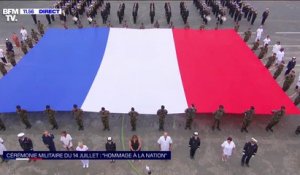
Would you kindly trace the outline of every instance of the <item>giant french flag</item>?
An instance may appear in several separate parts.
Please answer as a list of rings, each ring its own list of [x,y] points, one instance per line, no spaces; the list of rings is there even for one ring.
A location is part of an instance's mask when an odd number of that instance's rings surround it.
[[[127,113],[132,106],[139,112],[145,114],[154,114],[163,104],[170,113],[181,113],[192,103],[197,106],[198,112],[207,113],[213,112],[221,103],[228,113],[241,113],[251,106],[255,106],[257,113],[262,114],[270,114],[272,110],[285,105],[289,114],[299,114],[297,108],[273,79],[271,75],[237,34],[232,30],[208,31],[173,29],[150,29],[86,28],[84,29],[49,29],[40,42],[4,77],[0,81],[0,112],[13,112],[17,104],[30,111],[43,111],[46,104],[59,111],[68,111],[72,109],[72,105],[76,104],[85,111],[98,112],[102,106],[115,113]]]

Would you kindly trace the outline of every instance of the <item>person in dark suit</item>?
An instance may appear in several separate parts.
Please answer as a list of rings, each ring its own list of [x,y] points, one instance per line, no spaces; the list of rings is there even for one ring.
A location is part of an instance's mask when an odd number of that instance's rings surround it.
[[[257,152],[258,149],[257,140],[253,138],[251,138],[251,141],[246,143],[244,146],[242,159],[241,160],[241,166],[244,166],[245,162],[247,164],[245,165],[249,167],[249,162],[252,157],[254,157]]]
[[[42,140],[44,144],[48,147],[49,151],[56,151],[55,145],[53,139],[54,141],[54,135],[48,132],[49,131],[44,131],[44,133],[42,137]]]
[[[269,14],[269,9],[268,8],[263,12],[262,17],[261,25],[264,25],[265,21],[267,18]]]
[[[292,69],[294,69],[294,68],[296,64],[296,57],[292,57],[292,60],[289,61],[287,65],[287,70],[285,71],[285,75],[289,74]]]
[[[112,137],[108,137],[107,139],[107,143],[105,145],[106,151],[113,152],[117,151],[116,150],[116,144],[112,141]],[[111,160],[111,163],[114,163],[115,161],[116,160]]]

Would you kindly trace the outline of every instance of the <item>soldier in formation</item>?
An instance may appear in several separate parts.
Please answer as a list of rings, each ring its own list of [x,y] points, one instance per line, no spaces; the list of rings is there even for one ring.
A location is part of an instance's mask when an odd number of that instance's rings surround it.
[[[257,40],[253,43],[253,46],[251,50],[253,51],[257,50],[260,44],[259,40],[260,41],[259,39]]]
[[[36,43],[39,41],[38,34],[34,29],[31,29],[31,35],[33,39],[35,42]]]
[[[282,62],[277,66],[277,69],[274,73],[273,78],[276,79],[277,79],[277,78],[281,73],[283,71],[284,65],[285,67],[284,61],[280,61]]]
[[[224,115],[225,114],[224,107],[223,105],[220,105],[218,109],[214,112],[214,122],[212,126],[212,130],[216,129],[214,128],[216,127],[219,131],[221,130],[220,127],[220,123],[221,119]]]
[[[26,110],[21,108],[21,107],[22,106],[18,105],[17,104],[16,109],[17,114],[19,114],[21,120],[26,127],[25,129],[30,129],[32,126],[28,119],[28,115]]]
[[[103,131],[108,130],[108,131],[110,130],[109,123],[109,118],[110,112],[103,107],[102,106],[100,113],[99,111],[103,125]]]
[[[276,125],[278,124],[281,119],[281,118],[285,116],[285,106],[281,106],[281,109],[280,110],[276,110],[272,111],[273,114],[273,118],[272,119],[265,129],[266,131],[270,131],[273,132],[273,129],[272,128]]]
[[[244,35],[244,41],[247,42],[248,42],[251,37],[252,34],[251,29],[250,27],[246,32],[244,32],[245,37]]]
[[[266,64],[265,65],[265,66],[268,70],[274,63],[276,59],[276,53],[272,53],[274,54],[272,55],[267,58],[268,60]]]
[[[0,117],[0,132],[1,130],[5,131],[6,129],[6,127],[4,123]]]
[[[294,104],[297,105],[300,103],[300,92],[298,92],[298,94],[294,101]]]
[[[21,41],[21,49],[24,54],[27,54],[28,52],[27,46],[25,42]]]
[[[7,73],[7,71],[5,67],[6,64],[2,62],[0,62],[0,71],[3,75],[4,77]]]
[[[244,112],[244,117],[242,126],[241,131],[242,132],[244,131],[248,133],[247,127],[249,126],[252,121],[253,117],[253,116],[255,113],[255,109],[252,105],[250,108],[250,109]]]
[[[40,34],[42,37],[44,34],[44,24],[42,24],[38,19],[37,27]]]
[[[9,61],[12,65],[12,66],[16,66],[15,54],[13,52],[9,51],[8,53],[7,51],[7,57]]]
[[[290,87],[294,81],[295,79],[295,72],[293,69],[289,74],[285,76],[285,80],[282,88],[284,92],[285,91],[286,92]]]
[[[78,130],[84,130],[83,121],[83,111],[80,109],[78,107],[75,103],[73,106],[72,114],[74,117],[78,126]]]
[[[192,107],[190,107],[185,110],[186,120],[186,124],[185,129],[187,129],[191,130],[191,127],[192,123],[197,111],[193,103],[191,106]]]
[[[134,24],[136,24],[137,21],[138,11],[139,6],[138,3],[134,3],[133,8],[133,12],[132,12]]]
[[[155,7],[154,3],[150,3],[150,20],[152,25],[154,23],[155,11]]]
[[[52,109],[51,108],[49,105],[47,105],[45,111],[43,112],[47,115],[49,122],[52,126],[52,130],[54,129],[58,129],[58,125],[55,117],[55,111]]]
[[[267,54],[268,50],[268,44],[264,44],[266,45],[260,48],[260,52],[258,56],[259,59],[263,59],[266,54]]]
[[[162,108],[157,111],[157,115],[159,118],[159,131],[164,131],[164,124],[165,118],[168,113],[168,111],[166,110],[164,105],[163,105],[160,107]]]
[[[26,41],[27,44],[29,48],[33,48],[33,45],[32,40],[29,36]]]
[[[130,121],[132,129],[132,131],[136,131],[136,123],[138,115],[139,115],[138,112],[137,113],[133,107],[132,107],[130,112],[128,114],[130,117]]]

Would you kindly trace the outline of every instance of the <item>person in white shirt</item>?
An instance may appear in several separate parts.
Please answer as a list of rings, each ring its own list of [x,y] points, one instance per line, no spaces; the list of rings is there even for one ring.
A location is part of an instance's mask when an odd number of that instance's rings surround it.
[[[265,47],[266,44],[270,45],[271,40],[269,35],[267,35],[267,36],[263,41]]]
[[[72,138],[69,133],[68,135],[66,131],[63,131],[61,134],[60,142],[61,141],[63,145],[63,146],[66,150],[70,151],[74,150],[73,148],[72,139]]]
[[[260,40],[261,40],[261,35],[262,37],[263,29],[261,25],[257,30],[256,33],[256,37],[255,41]]]
[[[2,48],[0,48],[0,59],[4,62],[2,63],[7,63],[7,60],[6,60],[4,52]]]
[[[172,140],[170,136],[169,137],[167,132],[164,132],[164,135],[159,138],[157,142],[159,145],[160,151],[171,151],[172,145]]]
[[[78,142],[78,147],[77,145],[76,151],[88,151],[88,147],[81,142]],[[83,164],[83,168],[88,168],[89,166],[89,160],[81,160],[82,164]]]
[[[222,157],[222,161],[227,161],[230,156],[232,155],[233,151],[235,148],[236,147],[234,142],[233,142],[231,137],[228,137],[226,141],[223,142],[221,146],[223,150],[222,150],[223,152]]]
[[[8,162],[8,160],[4,160],[3,156],[3,152],[6,151],[7,151],[7,150],[4,144],[3,145],[4,142],[2,138],[0,138],[0,157],[2,160],[1,164],[3,162]]]
[[[279,41],[273,46],[272,52],[277,54],[277,52],[281,49],[281,45]]]
[[[276,65],[280,64],[283,60],[285,52],[284,54],[284,48],[281,48],[276,54]]]
[[[22,36],[22,41],[26,41],[28,36],[27,31],[23,26],[20,31],[20,32]]]

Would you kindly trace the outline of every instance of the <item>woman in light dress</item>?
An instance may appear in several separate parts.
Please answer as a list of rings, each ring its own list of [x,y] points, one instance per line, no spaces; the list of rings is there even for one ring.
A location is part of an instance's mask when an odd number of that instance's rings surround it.
[[[221,146],[222,148],[223,153],[222,154],[222,161],[227,161],[232,154],[234,149],[236,148],[234,147],[236,147],[234,142],[233,142],[231,137],[228,137],[226,141],[223,142]]]

